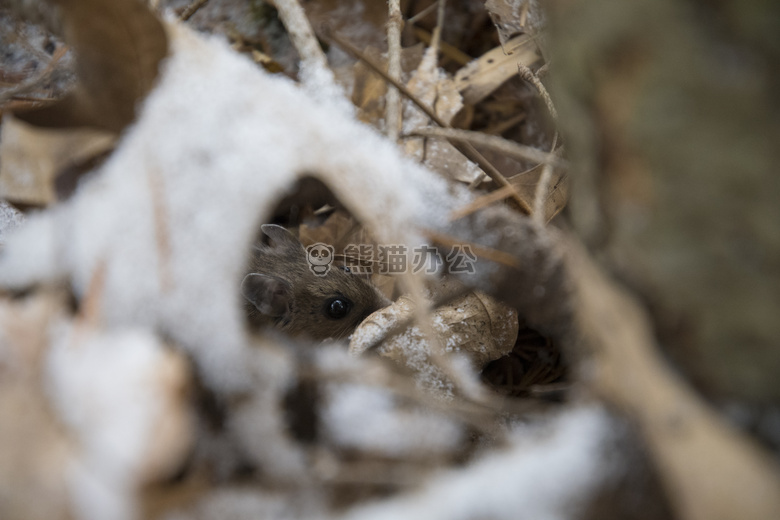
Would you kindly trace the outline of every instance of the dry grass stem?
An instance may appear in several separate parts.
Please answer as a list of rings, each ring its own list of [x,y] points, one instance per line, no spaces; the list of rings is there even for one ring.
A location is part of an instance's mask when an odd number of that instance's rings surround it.
[[[549,192],[549,186],[552,178],[553,168],[551,164],[547,162],[543,169],[534,194],[534,207],[533,216],[534,220],[539,226],[543,226],[545,223],[545,213],[544,208],[546,199]],[[556,147],[558,139],[558,135],[556,132],[551,148],[551,153]]]
[[[542,227],[545,223],[545,206],[546,196],[549,190],[549,185],[552,177],[553,167],[549,164],[545,164],[534,194],[533,220]]]
[[[435,231],[427,229],[422,229],[421,233],[430,240],[445,246],[468,245],[476,256],[501,264],[508,267],[517,268],[521,267],[516,257],[508,253],[462,240],[458,238]]]
[[[450,221],[454,221],[467,216],[483,208],[508,198],[512,194],[512,190],[508,187],[503,187],[479,197],[466,206],[454,212],[450,215]]]
[[[554,120],[557,121],[558,115],[551,98],[548,92],[541,81],[539,79],[528,67],[522,64],[518,63],[518,71],[521,77],[534,85],[542,98],[549,112]]]
[[[305,12],[297,0],[275,0],[274,4],[296,50],[301,60],[303,68],[316,75],[318,71],[325,72],[327,76],[332,77],[332,73],[328,67],[326,57],[317,39]]]
[[[388,49],[388,76],[400,82],[401,76],[401,32],[403,24],[403,20],[400,8],[400,0],[388,0],[388,20],[387,27]],[[386,96],[386,133],[388,138],[395,143],[398,139],[402,123],[402,112],[399,91],[391,85],[388,88]]]
[[[452,45],[440,40],[439,43],[439,51],[445,56],[462,66],[467,64],[472,61],[473,58]],[[415,36],[426,44],[430,45],[432,41],[432,34],[421,28],[415,26],[414,31]]]
[[[446,0],[439,0],[437,4],[437,23],[431,38],[430,46],[438,53],[439,46],[441,39],[441,32],[444,25],[444,21],[446,5]]]
[[[165,202],[165,189],[162,176],[158,174],[151,168],[146,168],[147,180],[149,186],[154,224],[155,241],[157,250],[158,260],[158,277],[161,289],[163,293],[169,292],[172,286],[171,259],[171,250],[168,212]]]
[[[187,6],[181,14],[180,19],[185,22],[189,20],[196,12],[208,2],[208,0],[194,0],[191,4]]]
[[[550,153],[528,146],[513,142],[497,136],[487,135],[481,132],[449,128],[419,128],[406,135],[412,137],[431,137],[470,143],[477,146],[501,153],[509,157],[516,159],[532,161],[539,164],[549,164],[555,167],[564,169],[568,167],[568,163],[554,153]]]
[[[408,22],[410,24],[414,24],[423,19],[435,10],[436,10],[438,5],[438,1],[436,1],[409,19]]]

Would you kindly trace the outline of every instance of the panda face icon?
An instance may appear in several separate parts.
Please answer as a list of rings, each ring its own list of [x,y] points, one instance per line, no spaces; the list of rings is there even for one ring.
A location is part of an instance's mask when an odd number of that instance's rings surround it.
[[[322,243],[316,243],[306,248],[307,258],[311,271],[318,276],[325,276],[330,270],[334,257],[334,249],[332,246]]]

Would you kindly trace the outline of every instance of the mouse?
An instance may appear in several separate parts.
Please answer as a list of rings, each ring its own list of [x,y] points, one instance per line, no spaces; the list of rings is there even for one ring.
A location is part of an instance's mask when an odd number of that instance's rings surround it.
[[[249,268],[241,283],[241,293],[250,326],[254,331],[270,326],[294,336],[304,336],[316,341],[346,338],[371,313],[390,304],[389,300],[368,281],[350,272],[349,267],[333,265],[324,273],[321,265],[310,265],[307,251],[296,237],[284,227],[273,224],[263,224],[260,229],[269,239],[269,244],[258,243],[254,246]]]

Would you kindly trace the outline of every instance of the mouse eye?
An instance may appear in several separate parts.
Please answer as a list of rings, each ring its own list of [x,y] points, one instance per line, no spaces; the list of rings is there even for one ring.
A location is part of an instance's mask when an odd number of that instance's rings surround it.
[[[350,301],[344,298],[333,298],[326,303],[325,311],[328,317],[332,319],[341,319],[345,317],[350,310],[352,305]]]
[[[341,265],[337,267],[346,273],[351,273],[350,267]]]

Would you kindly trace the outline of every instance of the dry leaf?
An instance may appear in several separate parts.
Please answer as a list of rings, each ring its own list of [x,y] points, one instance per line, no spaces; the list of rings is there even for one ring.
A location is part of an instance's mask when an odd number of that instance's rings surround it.
[[[432,314],[432,325],[439,344],[443,346],[445,355],[463,354],[476,374],[487,364],[507,354],[512,350],[518,333],[518,317],[516,311],[479,292],[474,292],[438,309]],[[453,385],[430,352],[431,344],[425,338],[419,328],[410,326],[401,334],[385,337],[392,330],[410,320],[415,315],[415,302],[403,295],[389,307],[379,310],[367,318],[353,334],[350,344],[350,353],[362,354],[379,341],[383,342],[375,349],[378,353],[409,369],[415,373],[422,386],[433,389],[441,388]]]
[[[454,81],[466,104],[476,104],[488,96],[506,81],[518,72],[518,63],[529,67],[535,64],[540,58],[533,38],[527,35],[516,36],[504,45],[496,47],[462,68],[456,73]]]
[[[58,175],[71,165],[82,163],[111,149],[116,141],[116,135],[101,130],[86,128],[62,129],[52,129],[35,127],[7,114],[2,123],[2,134],[3,138],[0,142],[0,197],[16,202],[33,205],[47,205],[56,201],[55,181]]]
[[[407,85],[410,91],[427,104],[433,106],[436,113],[445,123],[449,123],[464,105],[454,82],[436,67],[435,55],[429,47],[414,76]],[[449,179],[469,183],[481,175],[481,170],[448,142],[440,140],[429,140],[418,138],[404,139],[404,149],[407,154],[420,160],[432,170]],[[430,125],[428,118],[417,109],[408,110],[403,129],[408,132]]]
[[[500,42],[504,45],[514,36],[520,33],[527,33],[536,34],[542,31],[545,25],[544,14],[539,2],[531,0],[485,0],[485,7],[498,32]]]
[[[370,124],[374,124],[384,118],[384,100],[387,89],[387,84],[385,80],[375,73],[363,61],[357,61],[353,69],[354,80],[351,100],[358,109],[358,117],[362,121]],[[376,63],[384,63],[380,52],[374,47],[366,49],[366,55]]]
[[[381,128],[380,122],[385,119],[385,97],[387,90],[387,82],[361,61],[357,61],[352,70],[353,81],[352,102],[358,109],[358,116],[360,120]],[[419,66],[423,53],[423,44],[418,44],[401,50],[401,63],[404,76],[412,72]],[[386,70],[386,58],[375,47],[369,47],[364,53],[376,63],[381,64]]]
[[[160,62],[167,53],[167,37],[161,23],[144,3],[134,0],[115,0],[108,2],[101,0],[51,0],[60,9],[64,40],[75,51],[78,86],[74,92],[50,106],[25,113],[23,119],[35,125],[49,127],[67,127],[88,126],[119,132],[134,119],[137,104],[150,90],[157,76]]]
[[[48,324],[54,316],[62,312],[62,302],[49,295],[41,295],[17,304],[0,300],[0,418],[0,509],[4,520],[43,520],[68,518],[67,512],[70,507],[66,480],[64,473],[71,453],[73,449],[48,401],[46,390],[42,384],[42,364],[48,342]]]
[[[549,221],[562,211],[568,200],[570,187],[570,183],[568,174],[565,170],[559,169],[554,169],[549,185],[549,190],[545,200],[544,209],[545,221]],[[538,165],[530,170],[518,174],[508,178],[509,182],[513,185],[520,194],[522,198],[528,202],[530,206],[533,206],[537,186],[545,165]],[[513,199],[508,199],[511,204]]]

